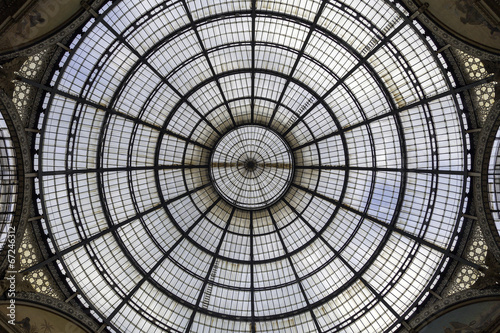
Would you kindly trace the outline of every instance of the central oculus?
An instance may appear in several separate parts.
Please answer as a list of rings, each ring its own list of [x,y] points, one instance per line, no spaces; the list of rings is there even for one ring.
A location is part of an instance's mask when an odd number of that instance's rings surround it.
[[[215,188],[222,198],[232,205],[245,210],[257,210],[265,208],[273,204],[282,197],[288,188],[292,180],[294,170],[293,165],[293,157],[289,145],[283,140],[281,136],[272,130],[258,125],[244,125],[231,130],[222,137],[215,146],[210,157],[210,175]]]

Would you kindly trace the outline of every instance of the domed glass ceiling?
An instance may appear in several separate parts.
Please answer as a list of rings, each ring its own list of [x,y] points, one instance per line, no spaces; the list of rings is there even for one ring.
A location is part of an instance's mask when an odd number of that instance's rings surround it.
[[[270,205],[280,199],[287,189],[292,179],[293,173],[292,153],[285,141],[281,139],[279,135],[261,126],[248,125],[238,127],[223,136],[213,149],[209,166],[213,186],[228,203],[242,209],[258,210]]]
[[[64,55],[52,80],[53,90],[46,95],[39,163],[40,191],[48,235],[60,268],[80,298],[111,331],[138,332],[390,332],[401,327],[438,281],[461,225],[467,186],[467,146],[459,97],[455,95],[447,66],[435,52],[437,48],[411,14],[395,2],[385,1],[168,1],[123,1],[108,3],[72,42],[73,51]]]

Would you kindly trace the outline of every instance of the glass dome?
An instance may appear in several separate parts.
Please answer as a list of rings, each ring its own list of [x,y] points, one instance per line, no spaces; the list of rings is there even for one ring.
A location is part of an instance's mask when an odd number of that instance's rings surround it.
[[[40,192],[47,230],[60,267],[80,299],[111,332],[380,332],[397,330],[428,295],[427,291],[437,283],[456,240],[465,207],[464,193],[467,187],[467,146],[459,96],[454,93],[452,77],[426,32],[402,6],[392,1],[179,1],[120,1],[107,4],[72,41],[72,52],[64,55],[52,79],[53,91],[45,97],[39,164]]]
[[[229,204],[241,209],[260,210],[275,203],[285,193],[291,182],[293,174],[293,156],[291,149],[279,135],[264,127],[255,125],[244,125],[236,128],[223,136],[213,148],[209,166],[212,185]]]

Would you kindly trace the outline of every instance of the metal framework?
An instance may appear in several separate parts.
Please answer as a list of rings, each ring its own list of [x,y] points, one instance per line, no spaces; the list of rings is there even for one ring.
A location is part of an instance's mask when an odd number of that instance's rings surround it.
[[[278,134],[265,127],[251,124],[244,126],[238,126],[224,135],[215,145],[210,157],[210,180],[218,194],[231,205],[244,210],[261,210],[274,204],[286,193],[292,181],[294,170],[294,162],[290,147]]]
[[[490,209],[494,224],[496,228],[496,233],[495,228],[491,227],[493,235],[496,237],[500,236],[500,157],[500,127],[496,132],[492,147],[491,154],[489,158],[488,173],[488,194],[490,206],[489,209]]]
[[[438,279],[449,258],[473,265],[453,253],[463,220],[465,195],[469,182],[467,154],[469,144],[465,134],[459,92],[482,82],[456,88],[422,27],[412,20],[416,17],[392,1],[369,1],[350,4],[340,1],[231,1],[212,4],[182,0],[165,2],[141,1],[118,1],[100,10],[76,38],[49,86],[19,77],[23,81],[46,91],[38,162],[41,204],[46,229],[54,251],[53,256],[27,270],[34,270],[56,261],[84,300],[111,331],[232,332],[277,332],[392,331],[401,326]],[[261,158],[282,151],[284,158]]]
[[[18,171],[16,165],[16,154],[9,129],[2,114],[0,114],[0,201],[0,262],[3,262],[8,256],[11,257],[13,252],[13,247],[9,246],[10,237],[15,234],[15,228],[13,222],[18,202],[19,187]]]

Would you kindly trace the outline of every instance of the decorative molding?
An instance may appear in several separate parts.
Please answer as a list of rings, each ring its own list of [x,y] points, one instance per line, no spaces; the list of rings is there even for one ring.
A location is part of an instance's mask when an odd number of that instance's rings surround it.
[[[500,236],[497,231],[495,224],[489,211],[488,198],[488,169],[493,140],[500,125],[500,99],[496,96],[496,100],[488,115],[478,139],[475,153],[474,170],[482,173],[482,177],[474,178],[473,185],[474,201],[477,209],[476,214],[482,231],[488,247],[488,251],[490,251],[500,263]]]

